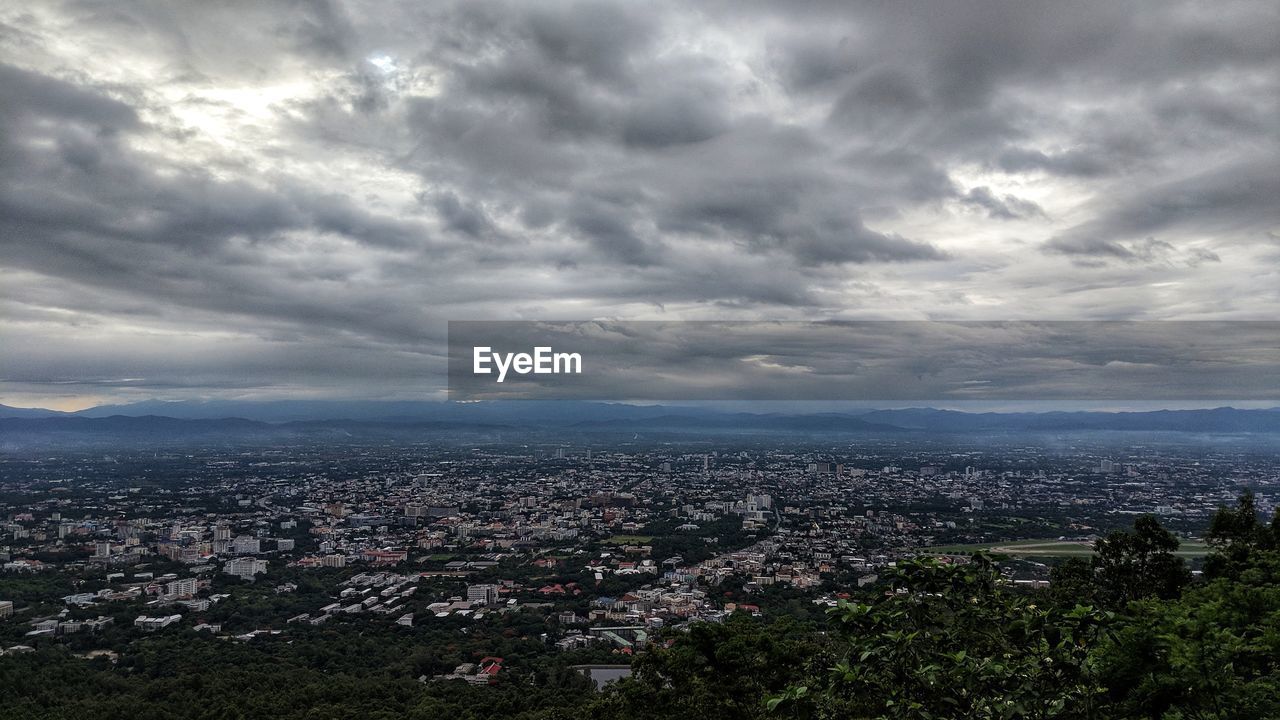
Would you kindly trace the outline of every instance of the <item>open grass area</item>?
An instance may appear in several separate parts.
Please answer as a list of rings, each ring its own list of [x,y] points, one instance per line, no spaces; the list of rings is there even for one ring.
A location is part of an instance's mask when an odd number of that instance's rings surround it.
[[[1087,541],[1070,541],[1036,539],[990,543],[935,546],[916,548],[919,552],[927,554],[949,554],[983,552],[994,555],[1041,557],[1085,557],[1093,555],[1092,543]],[[1203,541],[1193,540],[1183,540],[1176,554],[1185,557],[1202,557],[1208,553],[1208,549]]]
[[[633,535],[614,535],[603,541],[606,544],[620,545],[639,544],[646,544],[652,541],[653,536]]]

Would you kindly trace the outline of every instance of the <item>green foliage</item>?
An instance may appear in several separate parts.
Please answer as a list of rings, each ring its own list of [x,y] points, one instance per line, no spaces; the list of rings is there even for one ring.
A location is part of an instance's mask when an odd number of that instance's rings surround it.
[[[825,675],[768,701],[777,709],[797,716],[891,718],[1054,718],[1087,717],[1104,689],[1088,654],[1111,616],[1084,605],[1065,610],[1035,603],[1035,597],[1008,591],[986,557],[976,556],[971,564],[951,566],[928,560],[905,563],[895,572],[891,594],[876,604],[842,603],[832,611],[843,647],[837,662]]]
[[[724,624],[701,623],[672,638],[670,644],[640,655],[633,664],[633,676],[612,685],[591,710],[591,718],[634,720],[694,717],[705,720],[765,717],[767,712],[761,700],[765,695],[783,691],[794,677],[819,667],[824,655],[820,637],[808,627],[790,619],[764,624],[740,613],[732,615]]]
[[[1237,508],[1233,510],[1221,506],[1212,519],[1207,535],[1210,542],[1220,547],[1237,544],[1270,546],[1271,542],[1270,532],[1258,520],[1254,494],[1250,491],[1245,491],[1238,500]]]
[[[1122,606],[1128,602],[1154,596],[1166,600],[1177,598],[1191,577],[1184,561],[1172,553],[1179,548],[1179,540],[1163,527],[1153,515],[1143,515],[1135,521],[1133,531],[1116,531],[1096,543],[1096,551],[1093,561],[1099,586],[1099,595],[1106,602],[1114,606]]]
[[[1100,603],[1100,591],[1092,559],[1072,557],[1054,566],[1050,573],[1050,586],[1048,594],[1054,603],[1064,606],[1072,606],[1078,604],[1095,605]]]
[[[1234,579],[1221,578],[1189,590],[1179,602],[1145,601],[1136,605],[1134,613],[1110,640],[1099,647],[1095,653],[1108,679],[1116,709],[1114,717],[1146,717],[1248,720],[1280,717],[1280,553],[1263,551],[1253,554]]]
[[[307,719],[318,718],[487,718],[503,716],[519,720],[557,716],[562,709],[580,707],[591,695],[588,681],[564,662],[546,661],[502,675],[496,685],[475,687],[460,681],[418,683],[414,673],[423,660],[414,649],[387,642],[386,638],[327,631],[294,643],[267,640],[250,643],[223,641],[190,633],[149,639],[123,655],[114,666],[104,659],[88,662],[54,646],[31,654],[0,657],[0,719],[110,718],[127,717],[147,720],[249,718]]]
[[[1210,577],[1235,576],[1247,565],[1251,554],[1257,550],[1280,550],[1280,508],[1278,508],[1269,527],[1259,522],[1253,493],[1247,491],[1241,495],[1235,510],[1221,506],[1212,519],[1207,535],[1209,542],[1217,551],[1206,560],[1205,573]]]

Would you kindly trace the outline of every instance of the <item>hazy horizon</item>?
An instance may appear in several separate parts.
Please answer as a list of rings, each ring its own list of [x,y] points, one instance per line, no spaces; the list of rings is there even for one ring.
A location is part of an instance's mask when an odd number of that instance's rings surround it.
[[[741,400],[662,402],[643,400],[584,401],[580,400],[451,401],[447,400],[367,400],[355,398],[327,399],[304,399],[242,400],[223,398],[198,399],[170,400],[150,399],[118,404],[101,404],[65,409],[34,405],[19,405],[0,403],[4,407],[22,410],[53,410],[58,412],[73,413],[102,408],[144,406],[156,403],[175,405],[238,405],[242,406],[297,405],[339,406],[412,405],[431,406],[485,404],[490,405],[533,405],[540,404],[617,405],[709,410],[724,412],[799,414],[841,413],[854,414],[878,410],[928,409],[978,413],[1120,412],[1148,412],[1166,410],[1206,410],[1227,408],[1245,410],[1280,410],[1280,404],[1273,401],[1243,400],[1226,402],[1093,401],[1071,402],[1009,401],[950,401],[901,403]]]

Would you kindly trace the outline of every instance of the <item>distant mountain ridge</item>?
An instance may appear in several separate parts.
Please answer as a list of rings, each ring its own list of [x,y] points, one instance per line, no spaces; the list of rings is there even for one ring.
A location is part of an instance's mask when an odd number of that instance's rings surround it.
[[[618,403],[555,401],[531,401],[476,403],[463,403],[412,401],[352,401],[296,400],[250,402],[230,401],[186,401],[170,402],[153,400],[123,405],[103,405],[69,413],[38,409],[12,408],[0,405],[0,417],[55,417],[72,416],[101,418],[113,416],[160,416],[181,419],[217,419],[237,417],[266,422],[283,422],[317,420],[386,421],[461,421],[474,422],[536,420],[553,420],[567,424],[587,420],[639,418],[654,417],[679,411],[697,414],[702,412],[695,408],[674,408],[656,405],[634,405]]]
[[[1106,431],[1191,432],[1226,433],[1248,432],[1267,433],[1280,432],[1280,411],[1273,409],[1254,410],[1225,407],[1210,409],[1123,412],[1057,411],[1038,413],[974,413],[926,408],[872,411],[860,416],[865,420],[893,425],[907,429],[929,430],[934,432],[1051,431]]]
[[[83,417],[65,414],[51,417],[0,417],[0,441],[40,440],[45,442],[62,438],[72,441],[96,439],[166,441],[193,439],[222,439],[240,441],[272,441],[292,439],[335,437],[414,437],[433,432],[493,432],[512,431],[513,427],[455,422],[423,421],[388,422],[382,421],[316,420],[271,423],[241,418],[189,419],[150,415],[136,416]]]
[[[176,433],[185,435],[253,433],[271,434],[331,431],[389,432],[415,427],[421,430],[476,429],[528,430],[533,429],[561,429],[579,432],[691,432],[878,433],[959,433],[1123,431],[1202,433],[1280,433],[1280,409],[1247,409],[1227,408],[1133,412],[1064,411],[997,413],[915,408],[829,413],[744,413],[692,407],[581,402],[530,401],[479,403],[281,401],[268,403],[201,402],[173,403],[148,402],[122,406],[104,406],[72,413],[0,406],[0,433],[88,433],[101,434]]]
[[[734,413],[717,416],[693,416],[681,414],[673,414],[641,419],[621,419],[578,423],[574,428],[586,430],[670,431],[691,430],[720,431],[762,431],[767,430],[785,432],[863,432],[900,433],[908,430],[891,424],[871,422],[852,415],[833,413],[823,413],[796,415]]]
[[[71,415],[68,413],[40,408],[22,408],[12,407],[0,404],[0,418],[30,418],[61,417]]]

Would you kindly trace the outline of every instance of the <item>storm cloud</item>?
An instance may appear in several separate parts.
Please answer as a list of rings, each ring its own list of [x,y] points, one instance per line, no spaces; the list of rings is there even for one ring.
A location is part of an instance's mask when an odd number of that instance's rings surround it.
[[[808,3],[448,2],[247,2],[182,4],[142,1],[0,2],[0,403],[71,405],[155,397],[442,397],[446,321],[471,319],[746,320],[907,319],[1232,320],[1280,317],[1280,9],[1272,2],[1088,2]]]

